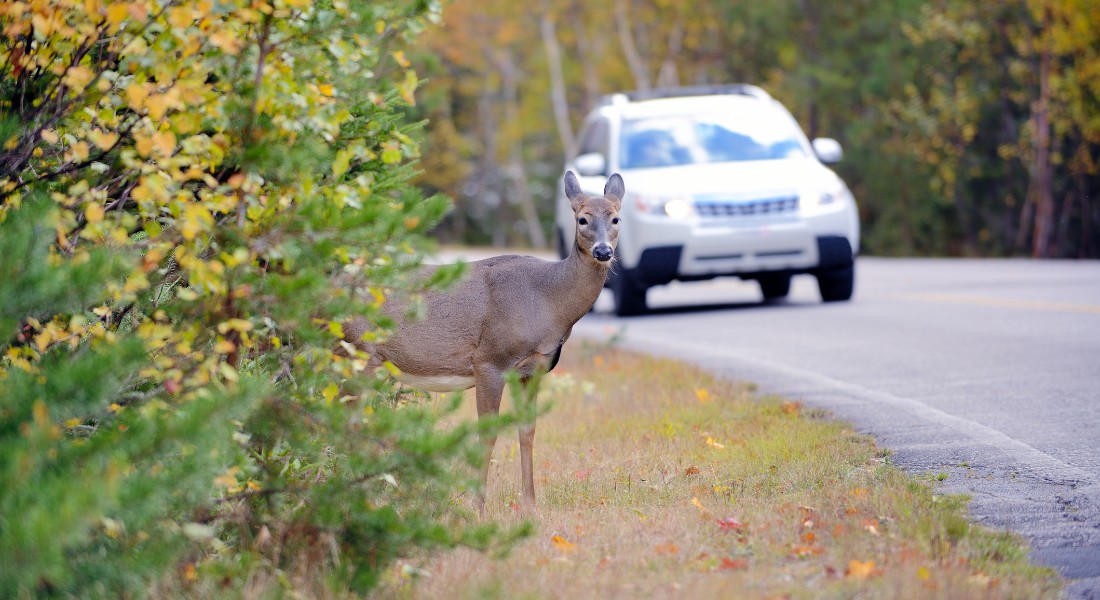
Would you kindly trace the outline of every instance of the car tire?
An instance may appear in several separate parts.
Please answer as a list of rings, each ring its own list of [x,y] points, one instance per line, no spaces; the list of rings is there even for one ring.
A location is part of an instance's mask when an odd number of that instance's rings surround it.
[[[611,281],[611,288],[614,300],[614,306],[615,314],[620,317],[644,314],[647,310],[646,301],[646,287],[636,282],[627,270],[612,274]]]
[[[791,282],[791,275],[787,273],[768,273],[758,277],[757,280],[764,298],[765,302],[776,301],[785,298],[789,294]]]
[[[816,276],[821,297],[824,302],[848,301],[853,294],[854,284],[854,266],[850,266],[816,272]]]

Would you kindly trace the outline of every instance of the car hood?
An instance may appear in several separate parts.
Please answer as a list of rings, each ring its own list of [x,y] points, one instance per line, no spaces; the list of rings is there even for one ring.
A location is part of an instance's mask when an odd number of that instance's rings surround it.
[[[647,169],[621,170],[628,193],[657,196],[716,196],[734,199],[764,196],[799,194],[814,190],[830,191],[844,185],[836,174],[816,160],[808,158],[759,161],[732,162]]]

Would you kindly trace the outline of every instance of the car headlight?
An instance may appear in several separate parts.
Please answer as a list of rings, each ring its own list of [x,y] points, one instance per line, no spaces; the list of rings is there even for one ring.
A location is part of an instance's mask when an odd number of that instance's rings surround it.
[[[661,196],[637,194],[633,194],[634,202],[639,212],[666,216],[676,219],[684,219],[695,214],[694,205],[690,197],[676,196]]]
[[[833,203],[839,198],[839,191],[830,191],[815,190],[802,193],[800,197],[800,204],[802,208],[812,208]]]

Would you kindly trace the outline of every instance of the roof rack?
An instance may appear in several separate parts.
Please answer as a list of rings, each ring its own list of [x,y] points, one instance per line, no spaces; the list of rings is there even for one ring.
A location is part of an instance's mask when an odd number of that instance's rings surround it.
[[[748,96],[763,100],[770,100],[771,96],[760,87],[749,84],[721,84],[719,85],[707,85],[661,88],[614,93],[606,95],[601,98],[600,105],[607,105],[622,104],[637,101],[690,96],[721,95],[735,95]]]

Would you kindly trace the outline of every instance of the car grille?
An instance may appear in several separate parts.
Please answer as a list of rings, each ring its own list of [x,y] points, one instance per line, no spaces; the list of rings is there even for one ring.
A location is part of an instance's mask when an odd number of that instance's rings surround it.
[[[703,217],[732,217],[774,215],[788,213],[798,210],[799,204],[799,195],[794,195],[773,197],[733,200],[696,200],[694,206],[697,214]]]

